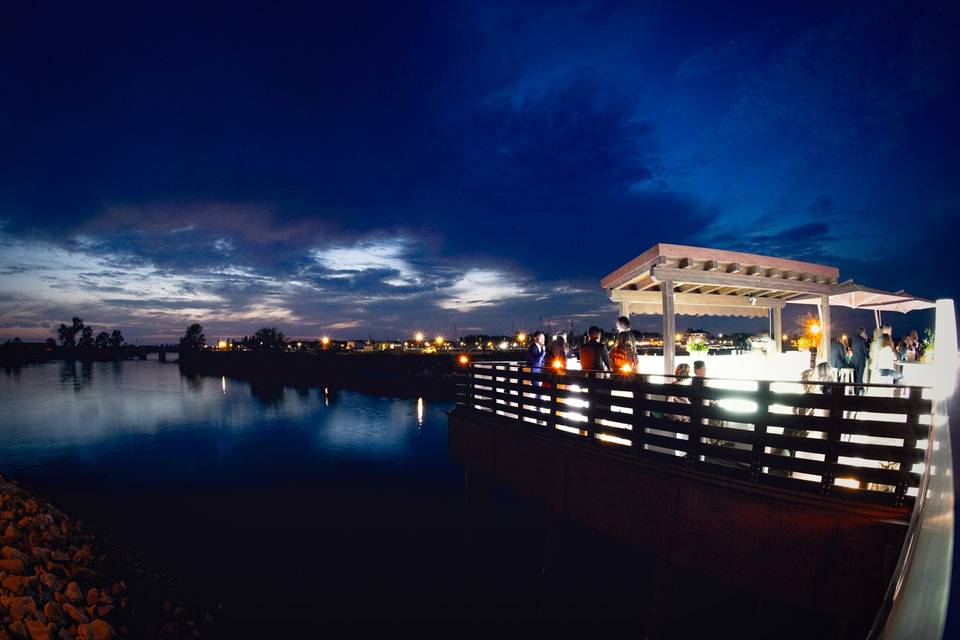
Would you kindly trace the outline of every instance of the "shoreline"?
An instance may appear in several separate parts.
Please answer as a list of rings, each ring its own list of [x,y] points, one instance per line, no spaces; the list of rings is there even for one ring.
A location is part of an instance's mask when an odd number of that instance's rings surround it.
[[[40,638],[107,640],[111,638],[175,638],[207,636],[214,619],[196,604],[178,599],[162,577],[138,567],[132,557],[103,537],[99,538],[80,521],[64,513],[33,491],[0,475],[0,584],[0,638]]]

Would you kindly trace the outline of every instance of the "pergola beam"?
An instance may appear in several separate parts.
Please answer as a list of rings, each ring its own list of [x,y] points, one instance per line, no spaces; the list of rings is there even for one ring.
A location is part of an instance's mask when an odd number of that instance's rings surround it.
[[[754,303],[750,302],[749,298],[744,296],[720,295],[701,293],[675,292],[673,296],[675,305],[688,305],[708,307],[753,307],[782,309],[785,305],[785,301],[775,298],[756,298]],[[610,297],[613,302],[624,303],[655,304],[661,302],[661,292],[655,292],[621,290],[611,290]]]
[[[651,277],[662,282],[667,281],[678,283],[730,286],[746,288],[764,287],[764,278],[760,278],[733,274],[684,270],[657,265],[651,269]],[[825,284],[808,283],[797,281],[788,281],[777,279],[775,286],[765,287],[772,290],[776,290],[825,295],[830,294],[830,286]]]

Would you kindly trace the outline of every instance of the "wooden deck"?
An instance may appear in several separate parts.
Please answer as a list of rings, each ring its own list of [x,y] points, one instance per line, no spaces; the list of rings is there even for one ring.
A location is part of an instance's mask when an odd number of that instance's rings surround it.
[[[630,542],[669,566],[683,567],[794,605],[828,621],[838,637],[864,637],[881,601],[907,528],[912,500],[909,491],[921,478],[911,467],[925,458],[917,443],[928,435],[922,417],[932,409],[919,390],[906,390],[906,397],[854,397],[843,393],[803,394],[782,383],[757,383],[753,389],[723,389],[707,385],[665,385],[643,377],[626,378],[593,372],[535,373],[517,363],[475,363],[465,373],[458,405],[449,417],[449,451],[473,477],[487,478],[543,506],[549,512]],[[658,580],[659,598],[683,597],[670,591],[667,569]],[[732,401],[756,403],[754,411],[733,411],[720,405]],[[782,427],[807,430],[808,438],[773,432]],[[813,407],[823,415],[795,416],[792,407]],[[667,401],[668,397],[687,398],[689,403]],[[882,439],[859,443],[856,436]],[[882,462],[886,468],[860,466]],[[690,422],[665,417],[686,416]],[[795,457],[805,451],[811,458]]]

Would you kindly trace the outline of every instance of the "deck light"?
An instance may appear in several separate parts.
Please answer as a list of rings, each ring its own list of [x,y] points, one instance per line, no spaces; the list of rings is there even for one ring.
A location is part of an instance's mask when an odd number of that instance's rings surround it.
[[[809,326],[808,330],[811,335],[819,335],[821,331],[821,328],[819,323],[814,322]]]
[[[629,374],[633,371],[632,367],[630,363],[625,363],[621,366],[620,371],[625,374]]]
[[[551,365],[555,370],[560,371],[564,368],[564,362],[559,358],[557,358],[552,361],[552,365]]]
[[[469,359],[467,355],[465,354],[461,354],[463,355],[460,355],[458,360],[460,365],[465,366],[469,363]]]

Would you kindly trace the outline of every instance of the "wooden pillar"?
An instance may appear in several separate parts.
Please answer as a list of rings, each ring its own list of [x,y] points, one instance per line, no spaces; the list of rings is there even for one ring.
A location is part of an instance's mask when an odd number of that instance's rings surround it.
[[[619,304],[619,315],[629,318],[629,303],[622,300]]]
[[[783,353],[782,326],[782,308],[777,307],[771,309],[771,337],[774,341],[775,349],[776,353]]]
[[[675,364],[675,336],[676,332],[674,294],[672,280],[668,280],[661,283],[662,293],[663,337],[664,373],[670,375],[674,374]]]
[[[829,354],[831,346],[830,315],[829,296],[822,296],[818,307],[821,330],[821,339],[817,354],[817,362],[829,361]]]

